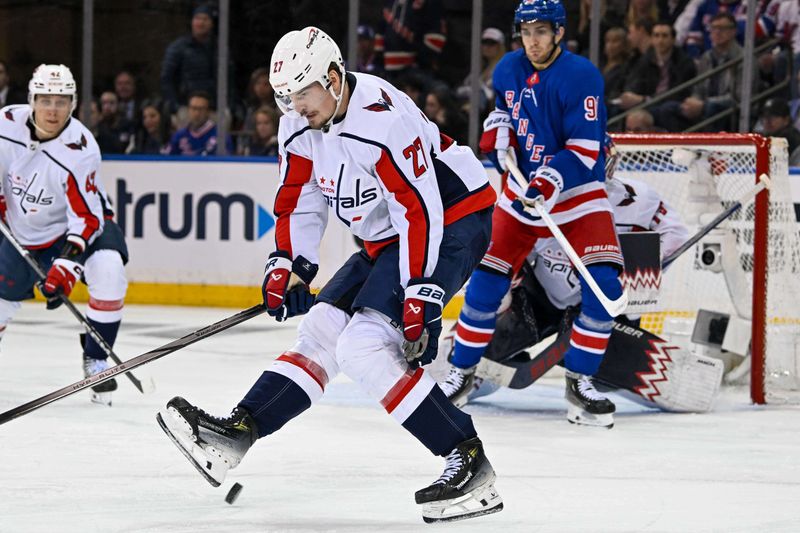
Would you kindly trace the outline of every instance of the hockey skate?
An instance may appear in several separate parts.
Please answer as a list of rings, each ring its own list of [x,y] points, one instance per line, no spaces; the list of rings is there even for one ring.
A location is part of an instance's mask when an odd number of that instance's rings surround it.
[[[494,487],[495,473],[484,453],[480,439],[475,437],[459,444],[446,458],[446,465],[443,474],[431,485],[416,492],[415,497],[416,503],[423,505],[423,520],[428,523],[460,520],[498,512],[503,509],[502,499]]]
[[[211,485],[217,487],[223,482],[228,470],[237,466],[247,451],[258,437],[256,423],[247,412],[237,407],[232,412],[230,416],[224,418],[212,416],[180,397],[175,397],[167,403],[166,409],[157,414],[157,422],[182,453]]]
[[[474,366],[467,369],[463,369],[452,365],[445,381],[439,385],[445,395],[458,409],[467,403],[469,395],[473,390],[473,385],[475,374],[475,367]]]
[[[117,381],[113,378],[109,380],[91,387],[93,392],[91,402],[111,406],[112,404],[111,392],[117,389]],[[88,357],[84,354],[83,359],[84,376],[86,378],[104,371],[110,367],[108,363],[107,359],[96,359]]]
[[[570,423],[593,426],[612,428],[614,424],[613,415],[616,409],[614,404],[596,389],[590,376],[579,374],[566,370],[566,397],[568,404],[567,418]]]

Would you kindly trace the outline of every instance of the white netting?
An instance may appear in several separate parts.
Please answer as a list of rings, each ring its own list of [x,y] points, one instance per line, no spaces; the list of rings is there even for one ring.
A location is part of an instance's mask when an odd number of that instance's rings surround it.
[[[768,214],[769,230],[766,249],[767,287],[754,286],[755,236],[756,207],[752,199],[699,243],[688,250],[667,269],[662,282],[660,312],[644,316],[642,325],[655,333],[664,335],[692,350],[706,352],[713,349],[690,341],[698,310],[703,309],[730,315],[729,330],[735,352],[747,353],[754,298],[766,299],[766,321],[755,320],[756,328],[764,328],[766,342],[763,383],[767,402],[800,401],[800,283],[800,235],[789,188],[787,147],[784,139],[772,139],[768,172],[772,182]],[[736,136],[702,137],[702,142],[692,140],[690,136],[665,136],[662,143],[652,144],[652,137],[638,139],[634,136],[616,137],[621,158],[617,174],[646,182],[657,190],[672,208],[676,209],[692,235],[756,185],[756,144],[743,145],[729,142]],[[729,365],[742,361],[727,353]],[[735,330],[742,330],[736,351]],[[751,364],[761,364],[756,356]]]

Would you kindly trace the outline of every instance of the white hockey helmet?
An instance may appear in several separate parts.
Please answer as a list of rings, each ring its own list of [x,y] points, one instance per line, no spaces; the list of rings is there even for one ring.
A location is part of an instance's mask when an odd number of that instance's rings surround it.
[[[336,109],[334,116],[338,111],[344,87],[343,82],[338,95],[333,92],[328,74],[330,65],[334,64],[343,76],[345,72],[344,62],[338,45],[322,30],[310,26],[300,30],[290,31],[279,40],[272,52],[270,72],[270,82],[275,93],[276,102],[283,113],[292,116],[299,116],[295,111],[291,96],[318,81],[336,100]],[[333,115],[326,125],[329,126],[333,119]]]
[[[70,96],[72,101],[71,111],[74,111],[77,104],[76,92],[77,93],[76,83],[72,74],[69,68],[62,64],[56,65],[41,64],[34,71],[28,86],[29,93],[28,98],[29,105],[33,105],[34,101],[36,95],[63,95]]]

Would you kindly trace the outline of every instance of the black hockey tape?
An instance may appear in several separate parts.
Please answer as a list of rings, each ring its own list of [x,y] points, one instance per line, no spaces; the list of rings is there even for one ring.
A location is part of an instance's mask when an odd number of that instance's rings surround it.
[[[240,483],[234,483],[225,497],[225,501],[229,504],[233,504],[239,495],[243,487]]]

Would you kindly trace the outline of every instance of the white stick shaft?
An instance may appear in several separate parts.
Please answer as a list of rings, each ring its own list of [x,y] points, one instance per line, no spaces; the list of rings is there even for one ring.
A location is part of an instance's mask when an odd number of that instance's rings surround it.
[[[577,270],[606,310],[613,318],[625,312],[628,302],[627,292],[623,289],[622,295],[617,300],[611,300],[605,295],[563,233],[544,207],[540,202],[536,202],[533,207],[536,211],[535,215],[540,217],[563,249]],[[506,158],[507,167],[511,176],[524,192],[528,184],[517,166],[510,158]]]

